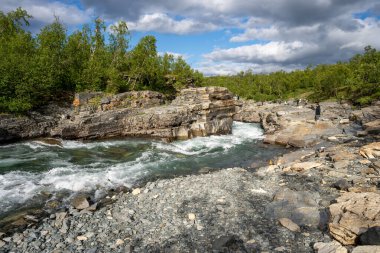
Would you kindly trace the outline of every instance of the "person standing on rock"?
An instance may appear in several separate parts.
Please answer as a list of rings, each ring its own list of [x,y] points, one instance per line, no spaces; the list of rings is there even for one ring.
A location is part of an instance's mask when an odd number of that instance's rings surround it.
[[[315,111],[315,121],[319,120],[321,113],[321,108],[319,104],[319,102],[317,102],[317,105]]]

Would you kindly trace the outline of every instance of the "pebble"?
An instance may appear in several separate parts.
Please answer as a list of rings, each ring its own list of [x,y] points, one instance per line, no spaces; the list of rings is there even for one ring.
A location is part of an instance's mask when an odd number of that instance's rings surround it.
[[[137,188],[132,191],[132,195],[139,195],[141,193],[141,189],[139,188]]]
[[[188,214],[188,218],[190,221],[194,221],[196,217],[194,213],[190,213]]]
[[[280,224],[285,227],[291,231],[296,232],[300,232],[301,230],[299,226],[291,220],[287,218],[282,218],[280,219],[279,220]]]
[[[124,241],[120,239],[117,239],[116,242],[116,246],[118,246],[124,244]]]
[[[80,241],[86,241],[88,238],[85,236],[77,236],[77,240]]]

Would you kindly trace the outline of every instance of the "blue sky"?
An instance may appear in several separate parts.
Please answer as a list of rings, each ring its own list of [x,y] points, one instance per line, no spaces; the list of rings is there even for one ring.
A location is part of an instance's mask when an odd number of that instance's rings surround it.
[[[181,55],[195,68],[207,75],[226,74],[233,74],[243,70],[251,69],[255,72],[268,72],[280,70],[288,71],[322,63],[333,63],[340,60],[347,60],[355,54],[363,52],[363,48],[368,44],[380,50],[380,3],[376,0],[316,0],[312,1],[298,0],[273,0],[269,1],[255,0],[137,0],[0,0],[0,10],[7,12],[21,6],[33,15],[32,25],[35,30],[53,21],[55,14],[72,31],[82,24],[90,23],[97,17],[103,18],[109,26],[121,19],[126,21],[132,33],[131,46],[135,45],[143,35],[156,35],[158,52],[166,52]]]

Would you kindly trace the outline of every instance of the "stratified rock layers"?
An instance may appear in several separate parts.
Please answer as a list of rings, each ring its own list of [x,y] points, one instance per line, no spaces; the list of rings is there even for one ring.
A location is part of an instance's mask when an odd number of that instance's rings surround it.
[[[102,101],[106,102],[104,98],[98,99],[100,101],[93,111],[80,109],[76,116],[67,119],[65,118],[61,120],[56,128],[52,130],[51,135],[67,139],[95,139],[122,136],[143,136],[160,138],[169,140],[182,139],[187,139],[199,136],[205,136],[217,134],[227,134],[232,132],[232,118],[235,111],[235,102],[232,95],[226,88],[216,87],[205,87],[203,88],[194,88],[182,90],[179,96],[169,105],[156,106],[162,102],[157,94],[150,95],[145,92],[140,92],[139,96],[123,96],[128,99],[139,99],[151,96],[154,102],[150,108],[139,106],[129,106],[135,102],[125,103],[119,100],[115,103],[112,97],[107,99],[107,103],[103,105]],[[120,105],[111,109],[109,107],[112,103]],[[124,104],[127,108],[119,107]]]

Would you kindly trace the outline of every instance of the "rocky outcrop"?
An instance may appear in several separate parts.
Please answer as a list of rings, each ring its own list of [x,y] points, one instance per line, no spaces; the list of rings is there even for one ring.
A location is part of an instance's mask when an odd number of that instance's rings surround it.
[[[330,232],[333,237],[344,245],[354,245],[357,241],[359,235],[362,234],[372,227],[380,227],[380,194],[372,192],[356,193],[350,192],[344,194],[337,199],[337,203],[331,205],[329,208],[331,215],[331,221],[329,225]]]
[[[354,135],[360,137],[368,135],[375,138],[379,138],[380,130],[380,103],[379,101],[368,107],[353,111],[349,104],[332,102],[324,102],[320,103],[322,110],[321,118],[317,121],[314,120],[315,110],[315,104],[310,104],[289,102],[281,103],[243,101],[239,101],[240,105],[237,109],[237,113],[234,116],[234,120],[248,122],[261,123],[266,134],[265,143],[296,147],[312,147],[325,140],[333,142],[345,142],[348,135]]]
[[[81,99],[88,102],[83,102],[78,98],[76,103],[78,108],[75,116],[69,119],[62,119],[57,128],[53,129],[50,135],[67,139],[94,139],[121,136],[131,136],[154,137],[170,140],[191,138],[199,136],[206,136],[214,134],[227,134],[231,132],[232,128],[232,117],[235,112],[235,102],[232,95],[227,89],[218,87],[206,87],[202,88],[193,88],[182,90],[178,97],[169,105],[157,106],[163,104],[163,96],[158,93],[149,92],[123,93],[107,99],[107,104],[100,102],[105,99],[98,96],[96,101],[100,101],[94,110],[88,109],[94,97]]]
[[[22,116],[18,116],[7,114],[0,114],[0,144],[19,140],[24,139],[28,139],[46,136],[49,136],[51,129],[57,126],[58,122],[62,117],[66,117],[70,110],[67,106],[63,107],[59,107],[55,105],[51,104],[42,108],[38,111],[28,113],[28,115]]]

